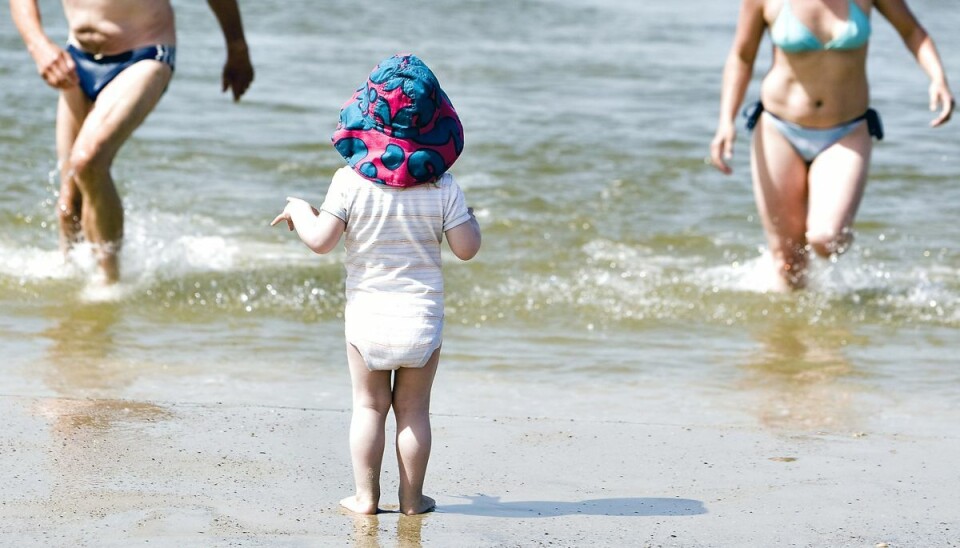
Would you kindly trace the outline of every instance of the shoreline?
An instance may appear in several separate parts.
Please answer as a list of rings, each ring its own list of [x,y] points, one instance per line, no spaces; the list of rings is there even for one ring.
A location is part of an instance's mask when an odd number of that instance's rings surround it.
[[[0,505],[0,540],[19,545],[66,544],[126,545],[138,541],[163,546],[194,542],[302,546],[320,544],[521,546],[597,544],[647,546],[811,545],[858,546],[954,545],[960,526],[953,507],[960,482],[951,465],[960,457],[960,437],[881,434],[778,433],[752,426],[670,424],[667,409],[650,422],[511,417],[476,417],[438,413],[433,416],[434,444],[425,493],[437,499],[437,511],[414,518],[388,512],[369,517],[349,516],[336,502],[352,490],[347,442],[349,411],[236,404],[195,404],[0,396],[0,409],[11,423],[0,446],[10,480]],[[389,442],[384,461],[382,509],[395,508],[396,466]],[[640,413],[654,418],[653,406]]]

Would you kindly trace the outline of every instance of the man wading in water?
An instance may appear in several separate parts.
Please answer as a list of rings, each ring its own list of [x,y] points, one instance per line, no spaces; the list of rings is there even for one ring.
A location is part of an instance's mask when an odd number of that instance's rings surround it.
[[[37,0],[9,0],[12,17],[45,83],[60,90],[56,126],[56,139],[61,185],[57,209],[61,248],[66,254],[81,235],[92,245],[103,281],[111,284],[119,279],[118,255],[123,235],[123,207],[110,173],[111,165],[119,149],[157,104],[172,77],[176,54],[176,36],[173,10],[168,0],[62,0],[69,29],[68,43],[64,49],[52,41],[43,30]],[[236,0],[208,0],[226,38],[227,56],[222,78],[223,91],[229,89],[238,101],[254,78]]]

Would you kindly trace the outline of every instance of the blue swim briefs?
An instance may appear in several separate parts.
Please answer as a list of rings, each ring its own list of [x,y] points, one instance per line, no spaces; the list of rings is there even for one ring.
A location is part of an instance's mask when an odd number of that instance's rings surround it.
[[[110,56],[95,55],[84,51],[69,43],[66,49],[75,61],[80,88],[91,101],[95,101],[100,92],[119,74],[128,67],[139,61],[152,59],[167,64],[173,69],[175,65],[175,46],[153,45]]]

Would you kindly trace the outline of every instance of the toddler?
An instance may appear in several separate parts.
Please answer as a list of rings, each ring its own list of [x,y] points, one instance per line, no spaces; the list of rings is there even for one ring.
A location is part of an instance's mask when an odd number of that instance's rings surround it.
[[[436,502],[422,493],[431,444],[429,409],[431,389],[438,365],[444,319],[444,297],[440,245],[445,234],[451,252],[464,261],[474,257],[482,244],[479,225],[449,169],[463,149],[463,128],[453,107],[431,70],[414,55],[397,55],[381,62],[342,109],[332,143],[349,165],[336,171],[319,212],[304,201],[292,197],[271,225],[284,221],[316,253],[328,253],[344,237],[346,280],[345,337],[354,399],[349,442],[357,491],[339,503],[355,513],[376,514],[380,497],[379,478],[385,443],[385,419],[392,406],[396,421],[396,448],[400,475],[399,506],[402,514],[418,514],[432,510]]]

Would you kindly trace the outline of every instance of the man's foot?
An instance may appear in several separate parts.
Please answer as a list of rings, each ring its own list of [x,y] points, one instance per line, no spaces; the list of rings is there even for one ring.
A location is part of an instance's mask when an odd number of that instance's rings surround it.
[[[340,501],[340,505],[350,511],[359,514],[365,514],[370,515],[378,513],[378,506],[376,501],[362,502],[354,495],[343,499]]]
[[[408,506],[402,503],[400,508],[401,512],[406,515],[412,515],[421,514],[433,511],[436,507],[435,500],[427,496],[421,496],[419,503]]]

